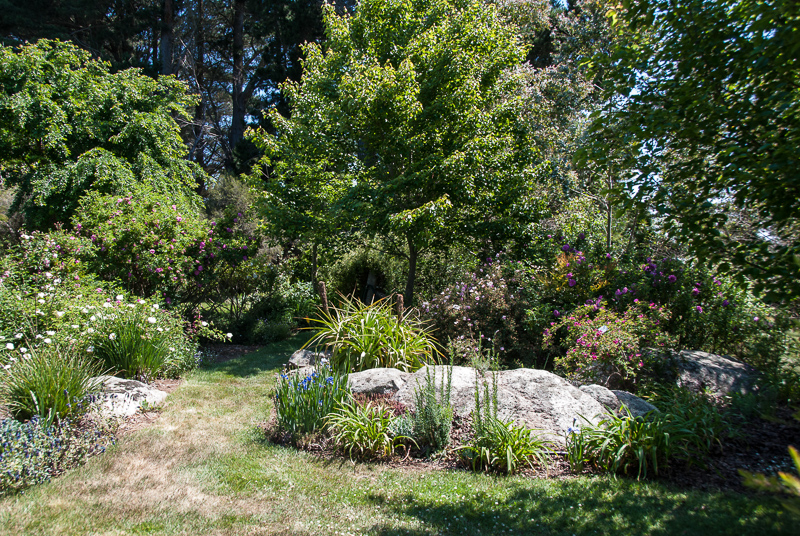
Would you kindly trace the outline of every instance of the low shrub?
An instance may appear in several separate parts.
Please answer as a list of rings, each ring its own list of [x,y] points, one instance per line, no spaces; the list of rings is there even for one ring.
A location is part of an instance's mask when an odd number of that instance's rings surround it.
[[[92,358],[75,350],[75,348],[56,345],[47,345],[37,349],[28,351],[19,358],[12,357],[0,373],[0,399],[14,417],[19,420],[26,420],[36,416],[51,423],[56,419],[61,419],[73,415],[79,415],[88,409],[88,397],[99,389],[99,382],[90,378],[100,375],[101,370]]]
[[[703,457],[717,447],[722,447],[721,440],[726,436],[731,434],[734,428],[728,417],[728,411],[721,408],[705,395],[701,393],[697,393],[685,388],[669,386],[656,386],[646,398],[660,411],[664,419],[671,420],[688,432],[683,443],[676,446],[676,456],[684,459],[689,462],[702,462]]]
[[[280,374],[275,391],[275,403],[278,425],[281,431],[290,435],[294,443],[302,434],[308,434],[325,428],[325,417],[333,411],[341,402],[350,397],[346,374],[338,374],[324,365],[319,370],[304,376],[297,374]]]
[[[556,358],[555,363],[569,378],[588,383],[619,386],[633,384],[642,371],[650,371],[661,363],[658,352],[644,352],[645,348],[652,347],[658,348],[669,345],[669,339],[659,331],[659,325],[669,316],[662,308],[653,303],[648,305],[638,301],[620,315],[606,307],[600,300],[577,308],[572,313],[566,314],[545,331],[544,343],[551,346],[558,341],[566,350],[565,354]]]
[[[450,400],[452,373],[452,366],[442,368],[444,373],[437,385],[437,367],[427,367],[425,383],[415,388],[415,410],[413,414],[413,437],[420,447],[426,446],[435,451],[439,451],[443,449],[449,444],[454,412]]]
[[[334,441],[352,458],[388,458],[406,441],[414,441],[411,437],[398,435],[393,426],[395,419],[391,409],[369,401],[364,404],[360,404],[353,400],[340,402],[335,410],[326,417],[325,421],[331,431]]]
[[[351,372],[380,367],[398,368],[407,372],[412,372],[435,360],[438,351],[434,340],[410,308],[395,316],[387,298],[368,305],[362,305],[355,299],[344,298],[339,308],[330,308],[329,312],[321,311],[321,318],[309,320],[318,333],[304,346],[323,346],[331,351],[331,364],[334,369],[344,372]]]
[[[0,420],[0,495],[14,493],[32,485],[41,483],[81,463],[90,456],[104,452],[107,447],[114,442],[114,429],[112,424],[105,421],[88,419],[72,420],[65,419],[50,423],[34,415],[28,422],[21,422],[11,419]]]

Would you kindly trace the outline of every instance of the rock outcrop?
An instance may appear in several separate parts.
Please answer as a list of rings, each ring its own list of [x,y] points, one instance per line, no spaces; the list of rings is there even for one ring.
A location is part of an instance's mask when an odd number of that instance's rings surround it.
[[[97,398],[98,410],[103,417],[118,418],[127,417],[136,413],[144,403],[150,408],[163,402],[167,396],[166,392],[157,389],[139,381],[124,379],[112,376],[101,376],[94,379],[103,384]]]
[[[673,362],[677,371],[677,384],[697,392],[707,390],[715,396],[719,397],[735,393],[746,394],[753,390],[756,378],[756,373],[755,369],[729,356],[722,356],[699,351],[684,350],[673,355]]]

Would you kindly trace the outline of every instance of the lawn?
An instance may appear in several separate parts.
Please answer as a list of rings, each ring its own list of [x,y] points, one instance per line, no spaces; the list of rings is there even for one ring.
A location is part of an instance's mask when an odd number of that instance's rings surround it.
[[[275,373],[301,343],[295,338],[222,363],[207,365],[189,374],[184,383],[168,397],[153,425],[121,438],[113,449],[60,478],[19,495],[0,499],[0,530],[4,534],[236,534],[378,534],[382,535],[463,534],[538,534],[547,535],[658,534],[743,535],[796,534],[796,523],[772,497],[682,490],[655,482],[642,482],[598,476],[585,476],[556,480],[490,476],[462,471],[439,471],[333,461],[266,442],[256,426],[268,416]]]

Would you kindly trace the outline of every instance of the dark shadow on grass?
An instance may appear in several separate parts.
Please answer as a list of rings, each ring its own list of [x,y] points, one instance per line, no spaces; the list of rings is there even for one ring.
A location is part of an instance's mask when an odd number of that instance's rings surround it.
[[[266,372],[278,372],[289,359],[294,351],[300,348],[313,334],[308,331],[302,331],[285,340],[269,344],[258,350],[222,362],[203,364],[203,369],[238,377],[251,377]]]
[[[789,518],[772,497],[753,497],[724,493],[678,492],[657,483],[638,483],[634,481],[613,481],[598,479],[565,480],[545,486],[535,482],[509,482],[503,486],[510,490],[503,501],[483,492],[456,502],[443,502],[417,497],[411,490],[401,499],[388,500],[381,492],[368,498],[373,504],[399,514],[416,518],[426,526],[425,534],[480,535],[512,534],[527,535],[698,535],[703,536],[796,534],[796,521]],[[422,534],[375,525],[369,533],[384,536],[398,536],[402,534]]]

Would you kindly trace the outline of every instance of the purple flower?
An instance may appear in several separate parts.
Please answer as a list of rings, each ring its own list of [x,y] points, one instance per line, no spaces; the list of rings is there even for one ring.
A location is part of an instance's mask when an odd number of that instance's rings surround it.
[[[181,222],[182,221],[182,217],[181,216],[177,216],[176,219],[177,222]]]
[[[696,308],[697,312],[702,313],[703,311],[702,307],[698,305],[697,307],[696,305]]]
[[[606,256],[607,259],[611,259],[612,257],[611,253],[607,253]]]
[[[570,251],[570,247],[568,244],[564,244],[561,249],[565,252],[569,252]]]
[[[694,289],[693,287],[692,294],[695,296],[699,295],[700,291],[696,286]]]
[[[571,278],[568,281],[569,288],[570,287],[574,287],[577,283],[575,279]]]
[[[722,306],[725,307],[727,307],[729,305],[729,301],[726,299],[722,302]]]
[[[617,289],[615,293],[616,296],[619,296],[623,293],[619,290],[621,289]]]
[[[585,235],[582,231],[580,234],[579,232],[578,239],[581,240],[585,239]]]
[[[556,318],[560,316],[560,314],[558,310],[554,310],[553,314]]]
[[[151,255],[154,254],[155,254],[155,250],[154,249],[150,249],[149,252]]]
[[[671,274],[671,275],[668,276],[668,280],[671,284],[672,283],[676,282],[677,278],[676,276]]]

